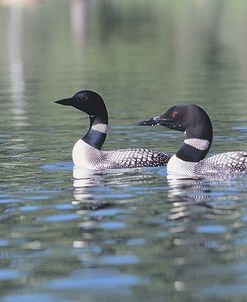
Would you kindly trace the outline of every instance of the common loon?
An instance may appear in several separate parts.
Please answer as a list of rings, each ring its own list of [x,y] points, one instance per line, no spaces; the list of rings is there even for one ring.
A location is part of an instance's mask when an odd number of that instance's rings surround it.
[[[153,167],[156,166],[165,166],[172,155],[143,148],[133,148],[108,151],[102,151],[101,149],[106,138],[108,126],[108,113],[104,102],[100,95],[95,92],[87,90],[83,90],[76,93],[74,96],[56,101],[57,104],[72,106],[88,114],[90,121],[90,126],[88,132],[80,139],[76,142],[73,148],[72,155],[74,165],[86,169],[93,169],[97,170],[113,168],[117,169],[122,168]]]
[[[183,144],[176,153],[169,161],[167,167],[168,175],[195,176],[201,177],[209,175],[226,174],[232,174],[247,173],[247,151],[239,151],[220,153],[207,158],[205,158],[211,146],[213,135],[213,131],[211,121],[209,117],[205,111],[197,105],[189,104],[177,105],[172,107],[162,115],[140,122],[139,125],[162,125],[172,129],[184,132],[186,134],[186,138]]]

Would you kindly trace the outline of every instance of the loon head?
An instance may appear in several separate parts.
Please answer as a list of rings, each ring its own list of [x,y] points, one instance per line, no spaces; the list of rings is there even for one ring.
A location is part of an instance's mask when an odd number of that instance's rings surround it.
[[[179,131],[186,133],[186,138],[194,138],[205,139],[211,142],[213,134],[212,129],[212,125],[209,117],[205,111],[197,105],[189,104],[180,104],[172,107],[167,111],[159,116],[154,117],[148,120],[143,121],[138,123],[140,125],[146,125],[151,126],[160,125]]]
[[[213,136],[212,125],[209,117],[205,111],[197,105],[189,104],[180,104],[172,107],[167,111],[159,116],[157,116],[145,121],[139,122],[139,125],[151,125],[149,126],[161,125],[175,130],[184,132],[186,134],[186,138],[182,147],[177,151],[176,155],[181,159],[186,161],[197,162],[201,160],[205,157],[209,150],[212,142]]]
[[[55,101],[55,103],[67,106],[72,106],[79,110],[80,110],[86,113],[92,118],[104,119],[106,123],[108,120],[107,110],[105,104],[101,96],[97,93],[93,91],[87,90],[83,90],[78,92],[71,97]]]

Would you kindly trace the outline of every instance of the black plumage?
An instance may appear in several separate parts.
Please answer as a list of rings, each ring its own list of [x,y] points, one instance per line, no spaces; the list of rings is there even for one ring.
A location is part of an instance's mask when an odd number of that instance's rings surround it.
[[[88,169],[98,169],[96,170],[115,168],[115,169],[126,168],[151,167],[160,166],[165,166],[172,155],[168,153],[159,152],[143,148],[133,148],[108,151],[102,151],[101,149],[107,136],[108,122],[108,113],[104,102],[100,95],[95,92],[87,90],[83,90],[78,92],[72,97],[56,101],[56,103],[63,105],[72,106],[88,114],[90,121],[90,126],[88,132],[79,140],[75,143],[72,154],[74,165],[77,166]]]
[[[179,148],[175,155],[172,156],[168,163],[167,168],[168,173],[184,176],[204,176],[220,174],[232,174],[247,173],[247,151],[238,151],[221,153],[205,158],[210,149],[213,138],[213,130],[210,118],[204,110],[197,105],[189,104],[180,104],[172,107],[167,111],[159,116],[140,122],[139,125],[162,125],[171,129],[184,132],[186,135],[183,145]]]

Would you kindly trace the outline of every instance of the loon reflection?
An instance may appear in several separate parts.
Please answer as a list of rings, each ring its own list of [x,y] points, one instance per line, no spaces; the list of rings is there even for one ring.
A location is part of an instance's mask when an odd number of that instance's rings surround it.
[[[168,194],[168,200],[173,206],[170,210],[170,214],[169,218],[172,220],[182,219],[190,217],[196,220],[201,218],[205,219],[205,215],[209,219],[215,219],[215,215],[222,215],[226,220],[227,216],[229,219],[239,217],[242,215],[237,211],[235,206],[232,202],[234,192],[230,191],[232,187],[241,186],[245,184],[244,177],[223,177],[221,178],[212,178],[207,180],[203,179],[188,179],[182,178],[180,179],[168,178],[169,189]],[[228,198],[232,201],[227,203],[225,202]]]

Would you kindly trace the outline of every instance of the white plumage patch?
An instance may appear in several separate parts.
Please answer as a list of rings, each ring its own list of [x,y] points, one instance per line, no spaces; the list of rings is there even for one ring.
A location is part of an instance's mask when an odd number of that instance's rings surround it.
[[[91,129],[94,130],[95,130],[102,133],[106,134],[107,133],[108,125],[101,123],[96,123],[98,124],[93,124]]]
[[[84,168],[85,169],[95,169],[95,163],[99,162],[102,158],[102,151],[96,149],[85,142],[81,139],[79,139],[75,144],[72,151],[72,156],[73,162],[75,166]]]
[[[173,175],[174,176],[193,176],[194,174],[195,169],[198,164],[197,162],[187,162],[180,159],[175,155],[173,155],[169,161],[167,165],[167,171],[168,173]]]
[[[195,138],[192,138],[184,140],[184,143],[193,147],[199,150],[207,150],[210,144],[211,143],[207,140]]]

